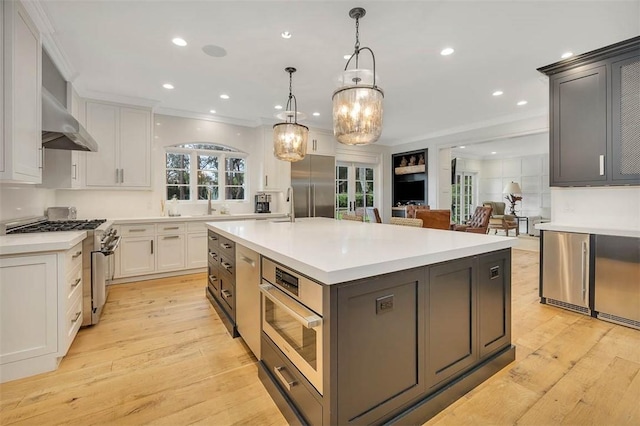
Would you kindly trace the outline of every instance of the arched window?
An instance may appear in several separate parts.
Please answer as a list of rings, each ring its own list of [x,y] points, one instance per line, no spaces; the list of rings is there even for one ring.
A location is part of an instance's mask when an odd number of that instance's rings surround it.
[[[180,200],[207,200],[210,192],[212,200],[245,200],[246,194],[245,188],[246,182],[246,153],[222,145],[207,143],[191,143],[171,146],[165,148],[166,186],[166,200],[172,199],[174,195]]]

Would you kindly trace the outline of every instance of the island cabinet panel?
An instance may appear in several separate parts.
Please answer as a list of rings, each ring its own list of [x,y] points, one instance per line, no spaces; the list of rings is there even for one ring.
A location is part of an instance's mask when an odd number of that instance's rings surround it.
[[[369,424],[378,422],[391,411],[419,396],[425,389],[422,378],[424,345],[424,333],[420,331],[424,322],[422,305],[424,284],[424,269],[420,268],[363,280],[338,289],[337,318],[338,337],[337,342],[338,412],[337,424]]]
[[[498,252],[480,256],[479,260],[478,277],[478,321],[479,333],[478,340],[480,357],[483,358],[509,345],[511,338],[511,287],[510,282],[511,272],[510,252]]]
[[[430,267],[428,274],[429,278],[427,297],[427,344],[428,348],[427,357],[427,379],[429,387],[435,386],[471,365],[478,359],[476,324],[476,303],[477,297],[476,258],[466,258],[450,262]]]

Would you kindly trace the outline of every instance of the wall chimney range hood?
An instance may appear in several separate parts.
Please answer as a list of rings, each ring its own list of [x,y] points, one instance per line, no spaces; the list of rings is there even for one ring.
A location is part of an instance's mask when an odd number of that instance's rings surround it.
[[[46,88],[42,87],[42,143],[44,148],[66,150],[74,150],[98,152],[98,144],[86,130],[50,92]]]

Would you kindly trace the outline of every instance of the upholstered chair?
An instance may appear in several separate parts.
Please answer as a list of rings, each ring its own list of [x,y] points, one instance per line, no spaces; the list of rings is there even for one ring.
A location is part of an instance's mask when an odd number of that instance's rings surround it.
[[[422,219],[424,228],[429,228],[449,230],[451,227],[450,219],[451,211],[442,209],[432,209],[427,210],[416,210],[415,214],[417,219]]]
[[[416,211],[421,210],[429,210],[431,206],[427,205],[408,205],[405,207],[406,211],[406,217],[409,218],[416,218]]]
[[[455,225],[453,229],[456,231],[469,232],[485,234],[488,232],[488,227],[492,209],[490,206],[478,206],[475,211],[466,224]]]
[[[514,215],[505,214],[505,209],[506,205],[504,202],[486,201],[483,202],[483,206],[487,206],[492,208],[492,212],[488,227],[489,230],[493,229],[495,234],[500,229],[505,230],[507,237],[509,234],[509,230],[514,229],[517,237],[519,234],[518,223]]]

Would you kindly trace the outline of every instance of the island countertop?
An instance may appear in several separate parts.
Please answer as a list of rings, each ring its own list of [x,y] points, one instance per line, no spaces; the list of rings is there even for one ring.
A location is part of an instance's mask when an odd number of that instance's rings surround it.
[[[300,218],[293,222],[258,221],[252,220],[216,222],[208,222],[207,227],[217,233],[294,269],[324,284],[334,284],[451,260],[513,247],[516,243],[516,238],[441,230],[349,221],[342,221],[326,218]]]

